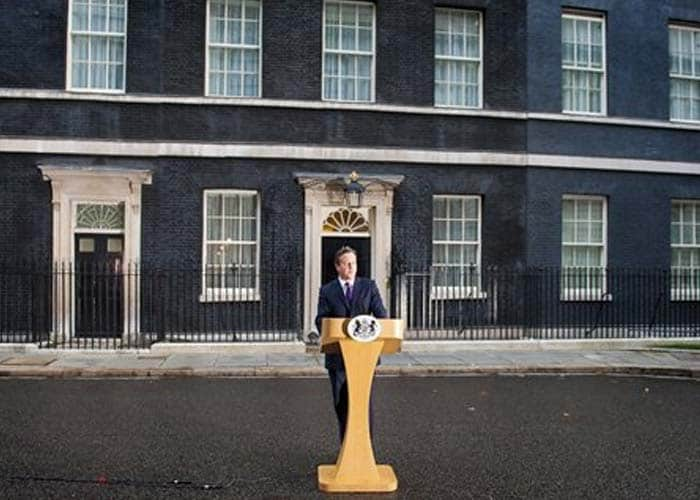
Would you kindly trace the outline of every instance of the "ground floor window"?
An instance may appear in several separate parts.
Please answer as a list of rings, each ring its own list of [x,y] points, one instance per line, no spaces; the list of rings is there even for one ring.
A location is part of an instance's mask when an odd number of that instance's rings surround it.
[[[203,280],[203,300],[210,301],[223,300],[258,300],[259,271],[260,211],[259,197],[257,191],[227,190],[206,190],[204,194]]]
[[[671,228],[671,254],[672,292],[673,298],[677,300],[700,300],[700,201],[694,200],[673,200],[672,205]]]
[[[433,199],[433,238],[432,253],[433,297],[438,298],[465,298],[477,294],[479,290],[481,259],[481,197],[471,195],[435,195]]]
[[[595,196],[565,195],[562,200],[562,235],[561,280],[562,300],[605,300],[605,271],[607,263],[606,247],[607,237],[607,205],[605,197]]]

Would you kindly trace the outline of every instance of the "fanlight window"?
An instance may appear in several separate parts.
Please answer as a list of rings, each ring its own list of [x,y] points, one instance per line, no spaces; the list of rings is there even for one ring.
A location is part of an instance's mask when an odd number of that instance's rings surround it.
[[[323,223],[323,231],[330,232],[352,233],[357,232],[369,232],[369,225],[363,215],[348,208],[342,208],[330,214]]]
[[[117,204],[77,204],[77,217],[76,228],[81,229],[124,230],[124,202]]]

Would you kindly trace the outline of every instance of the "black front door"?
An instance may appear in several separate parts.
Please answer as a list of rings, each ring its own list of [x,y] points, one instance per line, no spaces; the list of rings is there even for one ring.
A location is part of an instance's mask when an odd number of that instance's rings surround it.
[[[87,234],[75,234],[75,241],[75,317],[76,337],[120,337],[123,329],[123,277],[122,273],[123,235]]]
[[[357,276],[366,277],[371,277],[371,246],[369,237],[356,237],[352,238],[346,237],[322,237],[322,285],[337,277],[334,262],[334,257],[337,250],[344,246],[351,246],[357,253],[357,263],[358,265]]]

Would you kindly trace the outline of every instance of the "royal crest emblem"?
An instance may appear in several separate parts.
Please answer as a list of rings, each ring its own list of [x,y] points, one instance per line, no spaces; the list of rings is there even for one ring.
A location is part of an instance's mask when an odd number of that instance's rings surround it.
[[[347,324],[346,331],[347,335],[353,339],[360,342],[371,342],[377,339],[381,332],[381,325],[377,319],[369,315],[358,315],[350,320]]]

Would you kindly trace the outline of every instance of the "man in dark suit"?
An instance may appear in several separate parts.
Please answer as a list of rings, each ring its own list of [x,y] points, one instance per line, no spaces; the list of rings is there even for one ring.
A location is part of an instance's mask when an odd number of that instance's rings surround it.
[[[371,314],[378,318],[387,318],[387,312],[384,306],[376,284],[372,279],[356,277],[357,269],[357,253],[350,247],[344,246],[335,253],[335,267],[338,277],[322,287],[319,294],[318,313],[315,321],[317,329],[321,333],[321,325],[323,317],[352,317],[364,314]],[[325,358],[325,366],[328,371],[332,387],[334,405],[339,424],[340,437],[342,442],[346,428],[348,404],[347,379],[341,353],[328,353]]]

